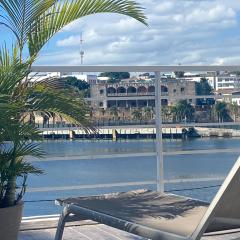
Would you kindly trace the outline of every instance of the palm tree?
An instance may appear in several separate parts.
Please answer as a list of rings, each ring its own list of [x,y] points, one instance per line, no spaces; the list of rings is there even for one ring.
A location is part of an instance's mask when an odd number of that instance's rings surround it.
[[[234,121],[235,123],[236,121],[236,116],[238,115],[239,111],[239,107],[237,103],[238,102],[232,102],[234,103],[230,103],[229,106],[230,113],[233,115]]]
[[[118,108],[114,106],[110,108],[110,113],[115,119],[118,117],[119,111],[118,113]]]
[[[143,115],[141,110],[137,109],[135,109],[132,113],[133,119],[138,120],[142,120]]]
[[[216,103],[215,106],[215,111],[217,115],[218,121],[218,122],[222,122],[229,117],[229,111],[227,107],[227,103],[225,102],[220,102],[220,101]]]
[[[25,191],[27,174],[30,173],[40,174],[42,170],[35,168],[24,161],[24,157],[29,155],[39,157],[44,155],[38,146],[29,140],[36,140],[39,132],[33,125],[27,124],[27,119],[31,118],[36,112],[45,116],[59,116],[68,121],[82,127],[87,131],[93,130],[89,123],[90,110],[84,101],[83,98],[70,88],[69,91],[65,91],[66,83],[56,79],[48,79],[38,82],[32,82],[30,77],[31,67],[41,50],[50,39],[65,26],[77,19],[90,14],[106,12],[123,14],[134,18],[142,23],[146,24],[146,18],[143,13],[142,9],[136,2],[129,0],[16,0],[0,0],[0,24],[6,27],[12,32],[16,39],[16,44],[9,50],[5,44],[0,51],[0,110],[1,114],[0,125],[0,183],[0,202],[1,206],[11,206],[20,201]],[[23,177],[22,190],[16,199],[16,182],[18,177]],[[5,147],[5,140],[9,141],[8,148]]]
[[[0,7],[1,11],[0,18],[0,24],[1,24],[10,29],[16,38],[18,47],[20,48],[19,55],[21,60],[23,56],[23,52],[25,45],[28,50],[32,62],[35,60],[38,54],[45,44],[58,32],[65,26],[74,21],[80,18],[91,14],[108,12],[111,13],[118,13],[132,17],[146,25],[146,18],[142,11],[143,9],[135,2],[131,0],[33,0],[20,0],[16,1],[12,0],[0,0]]]
[[[162,106],[161,112],[162,116],[163,122],[167,122],[168,121],[170,116],[172,112],[171,107],[169,106]]]
[[[148,120],[154,119],[153,118],[153,112],[152,108],[148,107],[145,107],[144,110],[144,117]]]
[[[183,120],[188,121],[192,120],[194,115],[194,111],[195,111],[192,105],[185,100],[180,100],[176,105],[172,107],[172,113],[176,121],[178,121],[182,122]]]

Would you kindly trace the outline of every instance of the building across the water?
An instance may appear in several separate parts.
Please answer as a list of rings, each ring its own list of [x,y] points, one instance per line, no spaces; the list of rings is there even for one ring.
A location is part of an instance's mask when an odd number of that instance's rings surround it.
[[[155,107],[155,101],[153,97],[155,94],[155,85],[153,80],[149,82],[121,82],[113,84],[105,83],[99,83],[91,85],[91,105],[93,109],[97,109],[101,108],[105,109],[113,107],[124,108],[132,108],[151,107]],[[161,85],[162,105],[172,105],[176,103],[180,99],[173,99],[173,97],[181,97],[186,98],[186,95],[195,95],[195,82],[188,81],[181,79],[167,79],[163,78]],[[190,98],[187,100],[191,103],[195,104],[195,99]]]

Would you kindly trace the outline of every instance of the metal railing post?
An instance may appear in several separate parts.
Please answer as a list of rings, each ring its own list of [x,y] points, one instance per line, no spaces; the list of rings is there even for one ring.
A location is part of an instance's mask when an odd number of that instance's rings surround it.
[[[156,146],[157,166],[157,191],[164,193],[164,179],[163,152],[162,133],[162,125],[161,106],[161,79],[160,72],[155,72],[155,99],[156,119]]]

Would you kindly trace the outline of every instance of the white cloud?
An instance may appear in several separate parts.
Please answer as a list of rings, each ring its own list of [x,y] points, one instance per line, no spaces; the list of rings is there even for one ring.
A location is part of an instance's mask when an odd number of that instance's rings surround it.
[[[77,21],[66,27],[58,37],[56,41],[56,50],[41,56],[38,62],[40,64],[51,64],[55,65],[60,64],[69,65],[80,64],[79,50],[80,36],[80,32],[83,31],[85,56],[84,59],[85,64],[93,65],[123,65],[134,64],[138,65],[153,64],[217,64],[240,63],[240,57],[239,36],[240,31],[239,20],[240,2],[237,0],[219,0],[205,1],[175,0],[159,2],[158,0],[142,0],[141,3],[146,9],[146,13],[148,17],[149,27],[146,27],[135,20],[128,17],[111,14],[98,14],[95,16],[89,16]]]
[[[75,35],[72,35],[66,38],[58,40],[56,43],[56,45],[61,47],[72,46],[79,46],[81,38],[81,35],[79,34]],[[87,30],[89,31],[84,32],[84,38],[87,39],[88,42],[94,41],[97,37],[98,39],[98,35],[94,29]]]
[[[201,9],[194,9],[191,13],[187,14],[185,20],[190,23],[192,24],[195,23],[208,23],[216,22],[220,24],[221,24],[222,21],[225,21],[230,19],[234,19],[236,16],[236,14],[232,8],[227,7],[223,5],[216,5],[215,7],[208,9],[209,8]]]
[[[163,2],[156,6],[155,10],[156,12],[166,14],[164,13],[168,12],[174,8],[174,3],[169,1],[167,2]]]

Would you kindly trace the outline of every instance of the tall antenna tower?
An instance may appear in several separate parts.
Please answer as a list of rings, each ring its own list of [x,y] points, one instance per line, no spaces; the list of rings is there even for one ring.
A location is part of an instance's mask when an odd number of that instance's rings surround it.
[[[80,40],[80,51],[81,65],[83,64],[84,55],[83,46],[83,34],[81,31]]]

